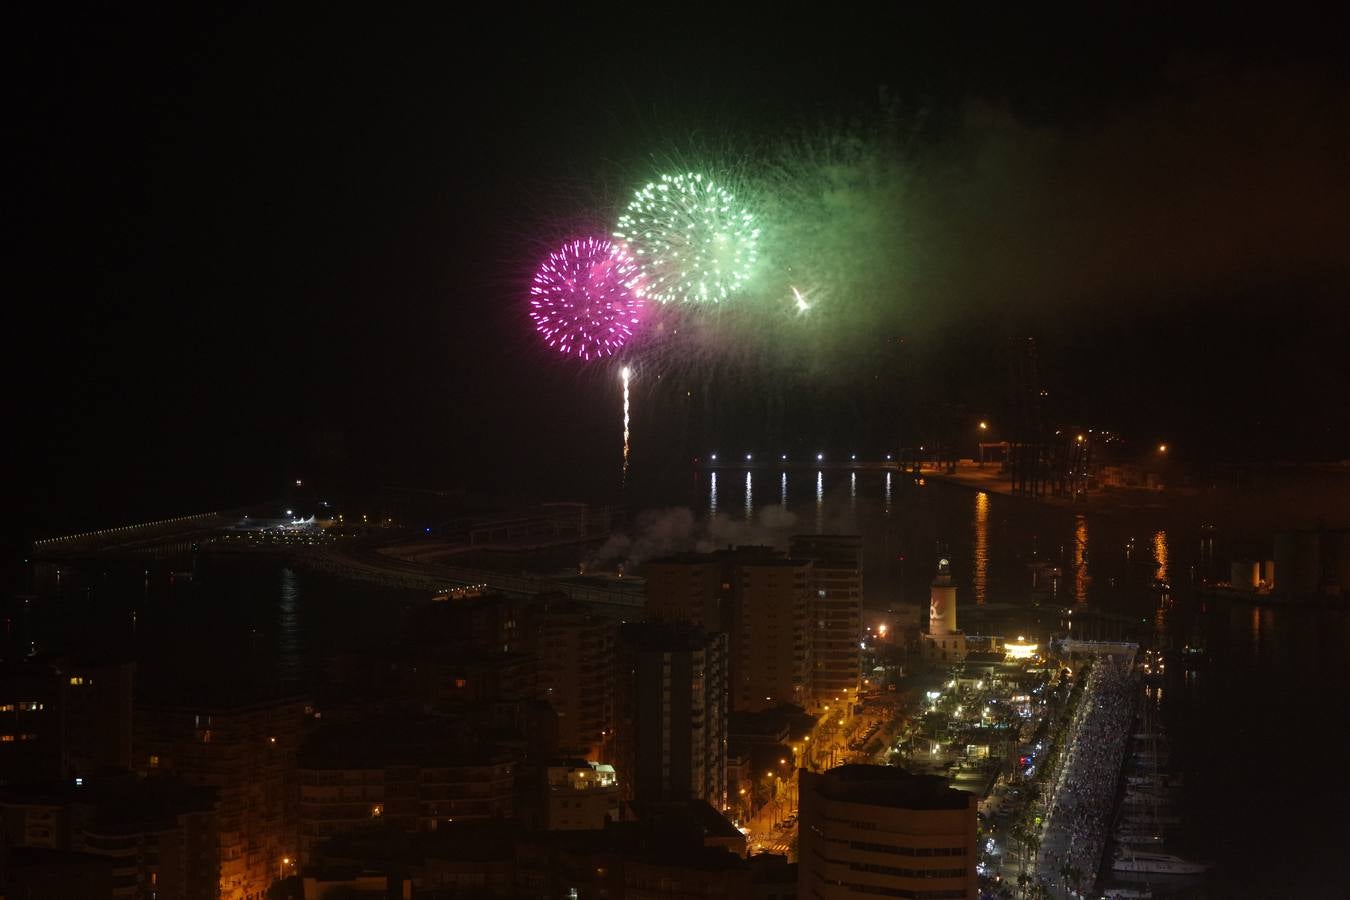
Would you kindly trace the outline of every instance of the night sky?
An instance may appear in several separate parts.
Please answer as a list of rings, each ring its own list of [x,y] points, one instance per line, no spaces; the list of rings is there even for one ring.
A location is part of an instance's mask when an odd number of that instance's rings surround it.
[[[1350,293],[1350,92],[1333,24],[1279,9],[1290,21],[1120,14],[1032,22],[1021,9],[930,18],[658,22],[566,19],[479,24],[447,11],[444,19],[276,18],[272,12],[156,15],[108,7],[10,24],[8,376],[20,530],[30,536],[255,502],[302,474],[334,486],[397,484],[497,489],[510,472],[586,468],[616,419],[612,387],[547,360],[524,319],[523,289],[542,240],[621,198],[656,156],[710,143],[752,148],[806,129],[846,129],[888,107],[905,124],[915,265],[905,304],[835,377],[799,377],[801,409],[773,425],[775,440],[880,445],[904,429],[878,424],[913,394],[932,407],[1006,414],[1010,346],[1034,334],[1060,417],[1117,429],[1145,443],[1164,435],[1190,459],[1350,458],[1345,305]],[[697,440],[754,446],[766,389],[753,366],[726,376]],[[637,421],[658,444],[664,414],[658,397]]]

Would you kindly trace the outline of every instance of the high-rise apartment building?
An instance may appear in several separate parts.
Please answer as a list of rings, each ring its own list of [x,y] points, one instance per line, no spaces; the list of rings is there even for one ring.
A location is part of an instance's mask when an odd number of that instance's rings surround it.
[[[949,787],[941,776],[913,775],[897,767],[847,764],[820,774],[800,770],[800,852],[798,896],[828,900],[864,897],[909,897],[945,900],[977,897],[977,797]]]
[[[731,584],[727,577],[724,555],[708,553],[686,553],[647,562],[642,569],[646,578],[644,607],[649,621],[682,622],[694,625],[709,631],[730,631],[729,610],[724,609],[729,601]]]
[[[726,778],[726,636],[685,625],[662,623],[630,623],[620,627],[616,658],[618,669],[616,683],[617,714],[615,767],[624,798],[630,800],[668,800],[703,799],[719,811],[725,806]]]
[[[809,682],[812,705],[845,702],[856,696],[860,677],[861,608],[863,595],[862,560],[862,537],[855,535],[799,535],[791,538],[790,554],[794,559],[809,560],[812,565],[812,591],[807,630],[811,668]]]
[[[263,896],[277,877],[293,874],[298,852],[296,809],[293,780],[307,706],[302,698],[287,698],[253,702],[244,701],[197,706],[145,705],[137,707],[135,765],[138,769],[173,774],[190,784],[216,788],[219,802],[220,894],[221,900],[249,900]]]
[[[188,786],[172,777],[141,777],[128,773],[103,777],[69,779],[0,790],[0,843],[8,847],[46,848],[52,851],[73,851],[109,858],[112,878],[111,891],[100,895],[79,893],[35,893],[30,896],[107,897],[130,900],[210,900],[219,894],[216,792],[209,788]]]
[[[324,727],[311,736],[299,755],[297,775],[300,866],[311,864],[317,847],[331,837],[375,828],[411,833],[432,831],[456,821],[511,818],[515,811],[514,794],[517,757],[464,739],[450,721],[389,718],[335,728]]]
[[[739,560],[731,574],[733,589],[731,648],[731,705],[738,711],[757,711],[788,703],[805,706],[809,651],[807,616],[811,600],[811,565],[798,560],[775,558]]]
[[[618,626],[614,620],[589,612],[575,603],[549,609],[542,619],[538,635],[539,685],[542,697],[547,700],[557,714],[557,746],[561,754],[597,761],[608,761],[614,734],[614,647]]]
[[[728,634],[729,703],[737,710],[754,711],[789,702],[806,706],[810,651],[807,629],[811,599],[809,563],[787,559],[771,547],[745,546],[709,553],[679,555],[647,563],[647,613],[651,620],[686,623]]]
[[[0,665],[0,785],[58,778],[86,777],[98,772],[131,767],[133,663],[125,661],[88,661],[46,655]]]

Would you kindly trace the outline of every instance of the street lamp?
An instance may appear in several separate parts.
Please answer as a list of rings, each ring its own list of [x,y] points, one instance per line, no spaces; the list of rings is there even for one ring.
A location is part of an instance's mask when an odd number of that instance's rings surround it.
[[[1158,452],[1165,454],[1168,449],[1168,445],[1164,443],[1158,446]]]
[[[977,424],[980,431],[987,431],[988,425],[986,421],[981,421]]]

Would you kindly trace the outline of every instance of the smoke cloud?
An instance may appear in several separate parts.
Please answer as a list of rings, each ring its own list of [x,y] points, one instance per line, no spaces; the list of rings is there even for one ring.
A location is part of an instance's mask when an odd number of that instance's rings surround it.
[[[614,534],[586,560],[585,569],[620,567],[631,570],[652,559],[685,552],[706,552],[738,546],[768,546],[786,552],[792,535],[815,532],[849,534],[858,533],[858,518],[842,488],[836,488],[822,504],[820,520],[776,504],[763,506],[749,520],[721,514],[702,517],[686,506],[649,510],[638,515],[630,532]]]

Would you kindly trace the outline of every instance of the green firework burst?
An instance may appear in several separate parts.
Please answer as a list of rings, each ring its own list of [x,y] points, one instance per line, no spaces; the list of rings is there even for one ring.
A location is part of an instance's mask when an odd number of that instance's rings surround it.
[[[618,221],[614,236],[628,243],[641,270],[640,294],[663,303],[675,301],[722,301],[743,287],[750,277],[756,261],[759,232],[752,214],[737,202],[734,194],[700,174],[663,175],[660,179],[641,188]]]

